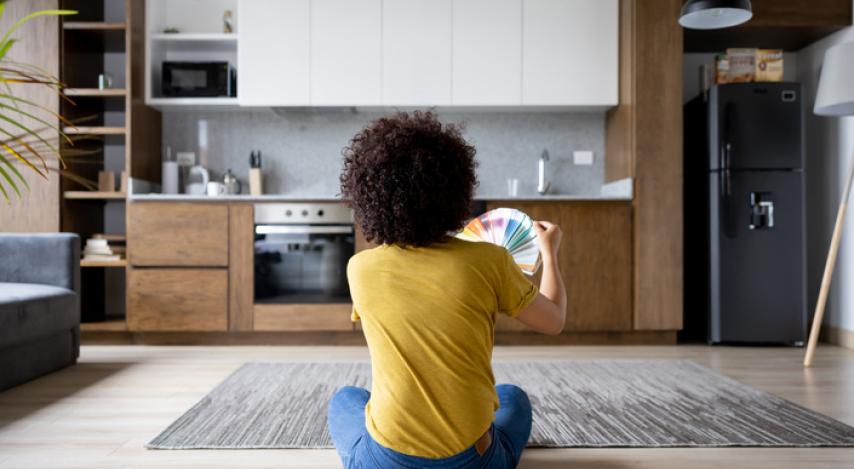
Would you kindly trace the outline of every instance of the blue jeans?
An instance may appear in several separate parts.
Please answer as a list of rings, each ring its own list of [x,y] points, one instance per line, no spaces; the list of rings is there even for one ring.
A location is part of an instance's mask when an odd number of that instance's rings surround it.
[[[366,429],[364,417],[364,410],[371,394],[366,389],[348,386],[339,389],[330,401],[328,412],[328,427],[334,444],[346,469],[438,468],[454,469],[471,468],[507,469],[516,467],[530,435],[532,420],[531,406],[527,394],[519,387],[507,383],[495,386],[501,407],[495,413],[495,419],[489,431],[492,432],[492,444],[483,455],[479,455],[473,446],[454,456],[438,459],[423,458],[403,454],[382,446],[371,438]]]

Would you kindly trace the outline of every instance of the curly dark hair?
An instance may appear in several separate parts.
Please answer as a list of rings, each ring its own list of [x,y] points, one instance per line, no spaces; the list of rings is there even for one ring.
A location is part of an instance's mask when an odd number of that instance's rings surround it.
[[[410,114],[400,113],[374,121],[354,136],[344,152],[344,167],[340,178],[342,195],[354,211],[356,221],[368,241],[405,246],[425,246],[445,240],[450,232],[461,229],[468,217],[474,190],[477,184],[475,148],[463,139],[460,126],[441,123],[432,112],[415,112]]]

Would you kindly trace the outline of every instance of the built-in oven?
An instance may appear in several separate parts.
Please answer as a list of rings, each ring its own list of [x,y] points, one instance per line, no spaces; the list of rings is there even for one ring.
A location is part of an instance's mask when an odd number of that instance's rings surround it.
[[[331,202],[327,203],[269,203],[255,205],[254,278],[254,289],[255,303],[266,304],[300,304],[345,303],[350,301],[346,272],[347,262],[354,253],[355,241],[352,211],[343,204]]]

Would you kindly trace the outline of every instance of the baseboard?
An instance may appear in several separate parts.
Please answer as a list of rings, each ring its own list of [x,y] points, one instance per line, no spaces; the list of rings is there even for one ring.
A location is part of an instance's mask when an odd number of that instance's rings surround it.
[[[854,349],[854,331],[849,330],[833,326],[823,325],[821,328],[820,339],[825,342],[842,347]]]
[[[80,342],[84,345],[126,345],[130,344],[151,345],[366,345],[362,332],[191,332],[158,332],[136,333],[113,331],[82,331]],[[495,345],[676,345],[676,331],[626,331],[624,332],[569,332],[554,336],[550,336],[528,332],[495,332]]]

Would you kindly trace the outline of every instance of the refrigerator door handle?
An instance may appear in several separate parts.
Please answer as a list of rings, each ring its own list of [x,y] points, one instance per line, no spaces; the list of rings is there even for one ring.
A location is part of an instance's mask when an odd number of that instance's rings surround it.
[[[721,159],[722,164],[721,191],[722,196],[727,197],[731,196],[731,172],[730,170],[731,144],[726,142],[722,147],[722,155]]]

